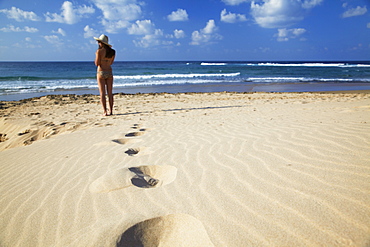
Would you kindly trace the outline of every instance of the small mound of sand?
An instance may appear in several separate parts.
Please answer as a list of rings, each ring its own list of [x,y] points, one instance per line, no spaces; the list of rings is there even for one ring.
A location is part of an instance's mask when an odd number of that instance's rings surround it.
[[[173,166],[165,165],[153,165],[151,166],[143,166],[127,168],[123,168],[118,170],[112,171],[100,177],[91,184],[89,188],[92,193],[110,192],[111,191],[122,189],[132,186],[143,188],[150,188],[159,187],[171,183],[176,179],[177,173],[177,168]]]
[[[214,246],[209,237],[202,223],[197,219],[192,216],[185,214],[171,214],[169,215],[150,219],[141,222],[131,227],[123,233],[120,240],[117,244],[117,247],[130,246],[145,246],[178,247],[197,247],[197,246],[201,247]]]

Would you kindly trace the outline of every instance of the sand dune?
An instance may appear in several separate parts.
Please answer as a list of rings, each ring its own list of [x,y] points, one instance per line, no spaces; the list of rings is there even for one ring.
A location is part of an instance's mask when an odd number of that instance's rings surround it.
[[[40,98],[17,104],[13,102],[3,103],[0,122],[2,138],[0,157],[1,162],[0,187],[0,246],[122,246],[133,241],[144,246],[190,246],[243,246],[370,246],[370,95],[365,93],[347,94],[320,94],[303,93],[263,94],[213,93],[202,94],[116,95],[116,116],[101,118],[101,110],[94,96],[83,96],[73,100],[66,96]],[[49,131],[56,131],[53,135],[43,134]]]

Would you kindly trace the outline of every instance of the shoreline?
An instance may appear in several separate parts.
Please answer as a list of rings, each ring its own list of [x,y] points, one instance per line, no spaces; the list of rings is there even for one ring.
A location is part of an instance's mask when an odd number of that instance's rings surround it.
[[[168,94],[173,95],[190,94],[216,94],[220,93],[241,94],[260,94],[258,93],[265,94],[299,94],[307,93],[312,94],[370,94],[370,89],[365,89],[363,90],[344,90],[322,91],[313,91],[291,92],[263,92],[265,91],[257,92],[253,91],[247,92],[232,91],[198,92],[176,92],[172,93],[166,92],[144,92],[146,93],[139,92],[133,93],[113,92],[113,96],[122,95],[159,95]],[[99,97],[99,93],[92,93],[89,91],[82,91],[78,93],[69,93],[65,92],[60,94],[56,94],[55,92],[51,92],[47,94],[39,93],[32,93],[33,96],[29,95],[29,97],[24,98],[22,97],[11,100],[4,99],[0,100],[4,105],[8,102],[26,102],[31,100],[38,99],[45,97],[58,98],[68,97],[72,96],[77,98],[82,97],[82,98],[90,96],[95,97]],[[12,94],[10,98],[14,96]]]
[[[0,175],[0,218],[0,242],[2,246],[54,246],[58,247],[98,246],[111,247],[137,244],[155,246],[160,241],[165,246],[173,246],[179,243],[189,246],[351,246],[362,247],[370,244],[370,200],[369,195],[370,91],[309,92],[291,93],[240,92],[115,94],[115,115],[103,117],[98,95],[50,95],[18,101],[2,101],[0,109],[0,156],[2,171]]]
[[[322,83],[282,84],[246,84],[240,83],[232,84],[234,83],[226,84],[221,83],[219,84],[194,84],[172,85],[162,85],[143,87],[113,87],[113,94],[126,93],[124,94],[169,93],[173,94],[180,93],[191,93],[236,92],[243,93],[264,92],[268,93],[270,92],[285,93],[283,92],[292,93],[311,92],[354,91],[363,91],[370,90],[370,85],[366,83]],[[0,101],[16,101],[29,98],[40,97],[48,95],[67,95],[72,94],[81,95],[88,94],[99,95],[98,89],[72,89],[70,90],[59,90],[51,92],[43,92],[25,93],[0,95]]]

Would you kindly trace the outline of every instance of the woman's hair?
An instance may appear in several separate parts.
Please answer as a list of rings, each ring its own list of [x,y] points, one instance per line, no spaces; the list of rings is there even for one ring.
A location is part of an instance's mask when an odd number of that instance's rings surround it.
[[[104,57],[108,58],[112,58],[115,54],[115,50],[113,49],[109,46],[101,42],[103,46],[106,50],[106,56]]]

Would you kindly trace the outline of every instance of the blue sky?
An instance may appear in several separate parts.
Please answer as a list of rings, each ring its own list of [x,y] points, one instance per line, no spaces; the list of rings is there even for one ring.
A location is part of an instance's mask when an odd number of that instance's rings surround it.
[[[93,60],[97,44],[93,38],[103,33],[107,35],[117,54],[117,61],[164,61],[183,60],[222,61],[226,60],[259,61],[307,61],[370,60],[370,0],[195,0],[54,0],[50,1],[40,0],[0,0],[0,61],[86,61]]]

